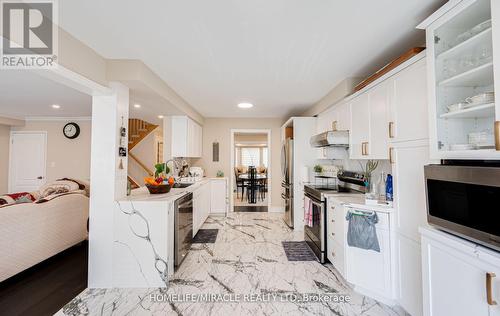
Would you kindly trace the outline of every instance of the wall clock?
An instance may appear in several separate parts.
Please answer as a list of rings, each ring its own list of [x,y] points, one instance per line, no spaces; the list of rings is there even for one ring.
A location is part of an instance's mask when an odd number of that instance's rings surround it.
[[[63,131],[64,136],[68,138],[69,139],[74,139],[78,137],[80,133],[80,129],[79,125],[73,122],[69,122],[71,123],[68,123],[64,126]]]

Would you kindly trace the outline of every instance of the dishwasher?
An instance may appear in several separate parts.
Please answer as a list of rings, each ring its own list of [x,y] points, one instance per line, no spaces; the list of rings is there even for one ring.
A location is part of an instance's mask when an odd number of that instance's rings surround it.
[[[175,200],[174,205],[174,266],[176,270],[179,267],[187,255],[191,247],[193,239],[193,193],[189,193]]]
[[[395,266],[394,237],[391,227],[391,214],[388,212],[377,211],[368,207],[356,206],[346,206],[345,210],[345,214],[351,211],[360,214],[372,215],[376,213],[379,220],[375,225],[380,252],[349,246],[347,242],[348,222],[346,219],[344,233],[345,241],[345,269],[347,282],[354,284],[356,290],[362,293],[379,299],[386,298],[394,298],[395,278]]]

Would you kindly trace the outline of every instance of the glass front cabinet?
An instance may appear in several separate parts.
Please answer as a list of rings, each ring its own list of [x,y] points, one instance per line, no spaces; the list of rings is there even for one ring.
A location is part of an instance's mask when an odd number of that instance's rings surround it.
[[[500,0],[468,0],[456,1],[451,0],[433,15],[418,27],[426,29],[430,129],[431,159],[500,159],[500,124],[500,102],[495,103],[495,91],[499,98],[500,64]]]

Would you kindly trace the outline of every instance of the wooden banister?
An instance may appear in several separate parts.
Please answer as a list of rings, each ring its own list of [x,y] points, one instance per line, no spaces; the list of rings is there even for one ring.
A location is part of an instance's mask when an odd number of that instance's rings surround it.
[[[133,160],[137,162],[137,163],[149,176],[153,176],[154,174],[147,166],[138,159],[135,155],[130,152],[129,153],[129,157],[133,159]]]

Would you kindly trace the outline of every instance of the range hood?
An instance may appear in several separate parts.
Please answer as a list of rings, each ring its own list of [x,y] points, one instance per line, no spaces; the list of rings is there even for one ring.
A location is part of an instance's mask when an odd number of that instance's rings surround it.
[[[310,143],[312,147],[349,147],[349,131],[329,131],[314,136],[310,138]]]

